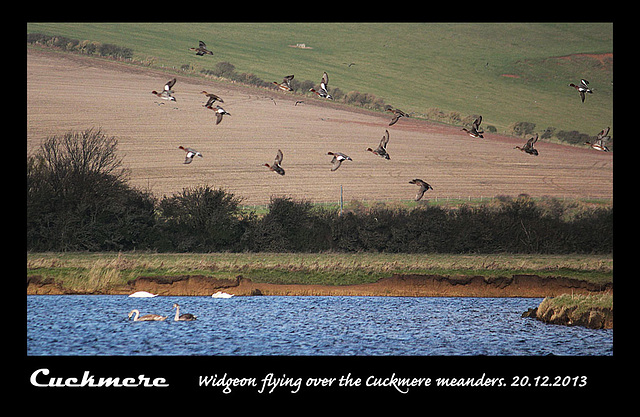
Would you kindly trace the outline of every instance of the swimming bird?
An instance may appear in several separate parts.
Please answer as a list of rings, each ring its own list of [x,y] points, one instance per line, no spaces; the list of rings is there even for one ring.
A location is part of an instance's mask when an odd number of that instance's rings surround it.
[[[145,291],[138,291],[129,295],[129,297],[136,298],[152,298],[157,296],[157,294],[153,294]]]
[[[197,56],[202,56],[206,54],[211,55],[213,55],[213,52],[208,50],[205,43],[203,41],[199,41],[199,47],[197,48],[188,48],[192,51],[195,51]]]
[[[270,165],[266,163],[263,165],[267,167],[271,170],[279,174],[280,175],[285,175],[285,170],[279,165],[282,163],[283,155],[282,151],[279,148],[278,151],[274,161],[273,165]]]
[[[423,196],[426,191],[430,189],[433,190],[432,186],[424,181],[420,179],[414,179],[408,182],[411,184],[415,184],[419,186],[420,187],[417,194],[415,198],[415,201],[419,201]]]
[[[316,91],[314,88],[310,88],[309,91],[316,93],[319,97],[333,100],[333,98],[328,92],[328,76],[327,72],[324,72],[322,78],[320,85],[320,91]]]
[[[176,309],[176,315],[175,313],[174,321],[191,321],[196,320],[196,316],[192,314],[188,313],[185,313],[181,315],[179,314],[179,310],[180,306],[176,303],[174,303],[172,307]]]
[[[217,293],[212,294],[212,298],[219,298],[226,299],[234,297],[234,295],[232,294],[227,293],[219,291],[215,292]]]
[[[142,316],[139,317],[139,310],[135,309],[134,309],[129,313],[128,317],[131,318],[132,315],[135,314],[134,321],[163,321],[168,317],[154,314],[149,314]]]
[[[152,91],[152,93],[162,99],[172,101],[176,101],[175,97],[172,96],[173,93],[172,88],[175,84],[177,80],[173,78],[165,84],[165,85],[162,92]]]
[[[198,156],[202,158],[203,156],[200,152],[191,148],[186,148],[182,146],[180,146],[177,148],[184,150],[186,153],[184,164],[190,164],[193,160],[195,156]]]
[[[284,91],[292,91],[291,84],[290,86],[291,81],[294,77],[294,75],[289,75],[284,77],[282,83],[273,82],[278,88]]]
[[[580,84],[576,85],[572,83],[569,84],[569,86],[574,87],[579,93],[582,102],[586,101],[585,100],[585,93],[593,94],[592,90],[588,87],[589,83],[590,82],[584,79],[581,79]]]
[[[352,158],[343,153],[339,152],[329,152],[326,154],[334,156],[333,157],[331,161],[332,166],[331,171],[336,171],[344,160],[348,160],[352,161]]]
[[[385,130],[385,133],[380,141],[380,142],[378,146],[375,150],[371,148],[367,148],[366,150],[372,152],[372,153],[381,157],[388,160],[390,159],[390,157],[386,150],[387,145],[389,140],[389,134],[388,130]]]
[[[394,125],[401,117],[409,117],[408,115],[401,110],[397,109],[389,108],[386,110],[391,112],[395,115],[394,116],[390,122],[389,125],[390,126]]]
[[[463,128],[460,130],[466,131],[471,137],[478,138],[483,138],[482,132],[483,133],[485,132],[481,130],[480,129],[480,125],[482,121],[482,116],[479,116],[479,117],[475,119],[470,129]]]
[[[608,152],[610,151],[608,147],[606,146],[605,146],[604,142],[609,140],[611,136],[607,136],[610,129],[609,127],[608,127],[604,129],[599,133],[598,133],[596,141],[592,143],[588,141],[584,143],[589,145],[594,149],[601,151]]]
[[[206,107],[212,110],[216,113],[216,125],[217,125],[222,121],[223,115],[231,115],[230,113],[226,112],[223,108],[218,105],[217,104],[215,108],[211,107]]]
[[[535,137],[530,138],[523,147],[517,146],[514,147],[514,149],[518,149],[528,154],[537,156],[538,155],[538,151],[534,148],[534,144],[537,142],[538,138],[538,134],[536,133]]]
[[[206,107],[211,108],[213,104],[217,101],[224,103],[224,100],[218,96],[212,93],[208,93],[207,91],[202,91],[201,94],[204,94],[208,99],[207,103],[202,106]]]

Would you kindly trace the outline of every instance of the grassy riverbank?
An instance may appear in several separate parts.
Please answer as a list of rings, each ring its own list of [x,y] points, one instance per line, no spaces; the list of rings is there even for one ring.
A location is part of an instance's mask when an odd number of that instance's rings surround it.
[[[604,285],[613,281],[613,257],[600,255],[533,255],[495,254],[487,255],[344,253],[316,253],[302,254],[280,253],[215,253],[199,254],[114,252],[110,253],[27,253],[27,277],[37,277],[41,279],[52,280],[63,287],[83,291],[102,290],[121,285],[140,276],[203,276],[221,279],[232,279],[239,275],[258,283],[324,285],[351,285],[372,283],[395,274],[423,274],[449,276],[475,276],[492,277],[525,274],[573,278]]]
[[[565,325],[578,325],[596,329],[609,328],[613,328],[613,295],[606,292],[601,294],[589,295],[565,294],[555,297],[546,297],[534,312],[530,311],[525,314],[530,317],[535,317],[547,323]]]
[[[541,304],[541,308],[568,308],[575,309],[577,313],[581,314],[592,308],[607,309],[613,308],[613,294],[604,293],[602,294],[588,296],[582,295],[574,295],[568,294],[556,297],[545,299]]]

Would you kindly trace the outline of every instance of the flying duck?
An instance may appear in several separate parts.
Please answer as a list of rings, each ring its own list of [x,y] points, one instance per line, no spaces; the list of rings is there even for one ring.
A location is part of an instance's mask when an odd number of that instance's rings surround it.
[[[537,156],[538,155],[538,151],[534,148],[534,144],[537,142],[538,138],[538,134],[536,133],[535,137],[530,138],[523,147],[517,146],[514,147],[514,149],[518,149],[528,154]]]
[[[213,104],[217,101],[224,103],[223,99],[216,95],[212,93],[209,93],[205,91],[202,91],[201,94],[204,94],[208,99],[207,103],[202,106],[206,107],[211,108]]]
[[[483,133],[485,132],[482,130],[478,130],[480,129],[480,125],[482,121],[482,116],[479,116],[479,117],[475,119],[470,129],[463,128],[460,130],[466,131],[471,137],[478,138],[483,138],[482,132]]]
[[[604,129],[599,133],[598,132],[597,138],[603,140],[608,140],[611,138],[608,135],[610,128],[611,127],[608,127]]]
[[[389,125],[390,126],[394,125],[401,117],[409,117],[407,114],[402,111],[398,109],[389,108],[386,110],[391,112],[395,115],[394,116],[390,122]]]
[[[591,93],[593,93],[591,89],[590,90],[588,86],[590,82],[584,79],[581,79],[580,84],[576,85],[572,83],[569,84],[569,86],[574,87],[579,93],[582,102],[586,101],[585,100],[585,93],[593,94]]]
[[[408,182],[411,184],[415,184],[419,186],[420,187],[417,194],[415,198],[415,201],[419,201],[423,196],[426,191],[430,189],[433,190],[432,186],[424,181],[420,179],[414,179]]]
[[[162,92],[152,91],[152,95],[153,94],[162,99],[172,101],[176,101],[176,99],[172,96],[173,92],[172,88],[175,84],[177,80],[173,78],[165,84],[165,85]]]
[[[202,154],[198,151],[191,148],[186,148],[182,146],[180,146],[177,148],[184,150],[186,153],[184,164],[190,164],[193,160],[195,156],[201,157],[202,159]]]
[[[231,115],[230,113],[226,112],[223,108],[218,105],[215,106],[217,107],[206,107],[212,110],[216,113],[216,125],[217,125],[222,121],[223,115]]]
[[[289,75],[284,77],[282,83],[273,82],[278,88],[284,91],[290,91],[294,90],[291,87],[290,83],[291,81],[294,77],[294,75]]]
[[[319,97],[333,100],[332,96],[328,94],[328,74],[324,71],[322,78],[320,86],[320,91],[316,91],[314,88],[310,88],[309,91],[316,93]]]
[[[607,146],[604,145],[604,142],[609,140],[611,136],[607,136],[610,129],[610,127],[608,127],[604,129],[599,133],[598,133],[596,141],[592,143],[588,141],[584,143],[589,145],[594,149],[601,151],[608,152],[610,151]]]
[[[372,152],[372,153],[381,157],[388,160],[390,159],[390,157],[386,150],[386,147],[388,143],[389,139],[389,134],[388,130],[385,130],[385,134],[380,141],[379,145],[378,146],[375,150],[371,148],[367,148],[366,150]]]
[[[334,156],[333,157],[331,161],[332,166],[331,171],[336,171],[344,160],[348,160],[352,161],[352,158],[343,153],[339,152],[329,152],[326,154]]]
[[[282,151],[279,148],[278,151],[274,161],[273,165],[270,165],[266,163],[263,165],[267,167],[271,170],[279,174],[280,175],[285,175],[285,170],[279,165],[282,163],[283,155]]]
[[[203,41],[199,41],[199,47],[197,48],[188,48],[192,51],[195,51],[197,56],[202,56],[206,54],[211,55],[213,55],[213,52],[208,50],[206,47],[206,45]]]

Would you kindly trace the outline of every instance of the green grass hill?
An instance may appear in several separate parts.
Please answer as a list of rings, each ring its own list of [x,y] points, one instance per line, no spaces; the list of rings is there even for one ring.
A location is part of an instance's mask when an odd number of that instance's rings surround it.
[[[238,72],[251,73],[266,81],[281,81],[284,75],[295,74],[296,80],[309,80],[319,83],[323,70],[330,75],[329,89],[338,88],[346,94],[351,91],[373,94],[388,104],[419,116],[456,123],[468,115],[484,115],[483,127],[494,126],[499,133],[511,134],[513,125],[518,122],[535,123],[535,131],[541,133],[550,126],[557,131],[577,131],[593,135],[606,126],[613,126],[613,23],[270,23],[38,23],[27,23],[27,33],[40,33],[113,44],[133,49],[134,59],[150,63],[153,67],[188,68],[196,74],[203,69],[213,69],[218,62],[231,62]],[[567,85],[571,82],[577,83],[582,78],[588,79],[594,92],[582,104],[576,91]],[[215,55],[197,56],[188,48],[197,46],[201,39]],[[290,47],[303,43],[307,48]]]

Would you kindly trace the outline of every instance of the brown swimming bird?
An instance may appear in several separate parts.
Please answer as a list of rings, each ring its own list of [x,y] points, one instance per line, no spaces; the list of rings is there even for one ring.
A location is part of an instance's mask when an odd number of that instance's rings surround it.
[[[391,112],[395,115],[394,116],[390,122],[389,125],[390,126],[394,125],[401,117],[409,117],[408,115],[401,110],[397,109],[390,108],[386,110]]]
[[[273,82],[278,88],[284,91],[292,91],[291,85],[291,81],[294,77],[294,75],[287,75],[289,76],[285,76],[282,82],[282,83]]]
[[[415,184],[419,186],[420,187],[417,194],[415,198],[415,201],[419,201],[423,196],[426,191],[430,189],[433,190],[432,186],[424,181],[420,179],[414,179],[408,182],[411,184]]]
[[[390,159],[390,157],[386,150],[387,145],[389,140],[389,134],[388,130],[385,130],[385,134],[380,141],[379,145],[378,146],[375,150],[371,148],[367,148],[366,150],[372,152],[372,153],[381,157],[388,160]]]
[[[184,164],[190,164],[193,160],[195,156],[203,157],[201,153],[198,151],[191,148],[186,148],[182,146],[180,146],[177,148],[184,150],[186,153]]]
[[[333,157],[331,161],[332,166],[331,171],[336,171],[344,160],[348,160],[352,161],[352,158],[343,153],[339,152],[329,152],[326,154],[334,156]]]
[[[263,165],[267,167],[271,170],[279,174],[280,175],[285,175],[285,170],[279,165],[282,163],[283,155],[282,151],[279,148],[278,151],[274,161],[273,165],[270,165],[266,163]]]
[[[224,103],[223,99],[216,95],[212,93],[208,93],[207,91],[202,91],[201,94],[204,94],[208,99],[207,103],[202,106],[206,107],[211,108],[213,104],[217,101]]]
[[[192,51],[195,51],[197,56],[202,56],[206,54],[211,55],[213,55],[213,52],[209,51],[206,46],[206,45],[203,41],[199,41],[199,47],[197,48],[188,48]]]
[[[179,314],[179,310],[180,306],[176,303],[174,303],[172,307],[176,309],[176,313],[174,317],[174,321],[192,321],[196,320],[196,316],[190,313]]]
[[[485,132],[481,130],[480,129],[480,125],[482,121],[482,116],[479,116],[479,117],[475,119],[470,129],[462,128],[461,130],[465,131],[472,137],[479,138],[483,138],[482,132],[483,133]]]
[[[131,318],[131,316],[135,314],[134,321],[163,321],[168,317],[154,314],[150,314],[144,315],[139,317],[139,310],[135,309],[134,309],[129,313],[128,317]]]
[[[538,138],[538,134],[536,133],[535,137],[530,138],[523,147],[517,146],[514,147],[514,149],[518,149],[528,154],[537,156],[538,155],[538,151],[534,148],[534,144],[537,142]]]

